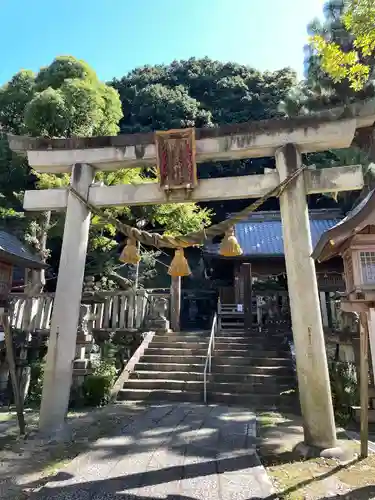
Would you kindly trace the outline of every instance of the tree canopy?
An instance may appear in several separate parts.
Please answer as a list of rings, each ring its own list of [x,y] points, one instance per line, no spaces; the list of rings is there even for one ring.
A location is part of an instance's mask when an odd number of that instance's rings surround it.
[[[324,33],[317,33],[312,36],[311,43],[320,59],[321,67],[332,79],[336,83],[347,81],[354,91],[362,90],[372,76],[375,57],[375,4],[373,0],[351,0],[345,4],[344,2],[339,3],[340,15],[338,22],[342,27],[341,31],[344,36],[338,41],[335,36],[331,37]]]
[[[200,59],[192,58],[185,61],[174,61],[168,65],[146,66],[135,69],[120,79],[115,79],[110,83],[119,93],[122,102],[123,116],[120,122],[121,132],[126,133],[191,126],[201,127],[271,118],[282,114],[278,109],[279,102],[285,98],[290,90],[297,82],[296,73],[288,67],[277,71],[263,73],[247,66],[234,63],[224,63],[206,58]]]
[[[11,222],[14,229],[15,221],[22,221],[21,227],[27,240],[43,253],[40,243],[48,231],[49,243],[55,256],[54,267],[57,263],[63,227],[61,216],[53,214],[51,219],[43,214],[35,219],[25,218],[22,208],[22,194],[28,185],[43,188],[65,185],[69,182],[69,177],[31,173],[26,160],[10,152],[4,132],[36,136],[55,137],[114,135],[119,131],[119,121],[122,116],[122,106],[117,89],[99,81],[95,73],[89,65],[70,56],[62,56],[56,58],[50,65],[40,70],[36,75],[29,71],[21,71],[0,89],[0,121],[2,132],[0,139],[0,174],[4,179],[0,201],[0,214],[4,224]],[[147,207],[131,210],[127,207],[107,210],[112,214],[134,224],[141,218],[150,224],[175,233],[183,233],[198,229],[210,222],[210,211],[190,203],[184,205],[168,205],[161,207]],[[159,110],[160,117],[150,112],[155,124],[162,123],[176,112],[187,126],[200,115],[205,120],[199,106],[181,89],[174,89],[166,94],[156,86],[144,92],[144,106],[138,101],[139,112],[147,121],[148,110],[146,106],[147,100],[160,103]],[[90,230],[89,249],[87,263],[90,270],[96,274],[110,273],[117,263],[116,229],[93,216]],[[123,183],[140,183],[150,180],[141,169],[125,169],[114,172],[97,174],[97,179],[108,185]]]
[[[360,89],[353,87],[347,78],[334,79],[329,72],[322,53],[317,45],[317,41],[327,46],[331,44],[339,48],[340,52],[347,53],[355,50],[353,35],[344,22],[345,10],[348,3],[346,0],[328,0],[323,7],[323,19],[313,19],[306,28],[309,36],[309,43],[304,47],[305,57],[305,79],[292,89],[286,98],[280,104],[280,110],[289,116],[300,114],[305,114],[332,106],[347,104],[356,100],[370,98],[375,96],[375,90],[372,78],[368,79]],[[366,60],[371,72],[374,65],[374,58],[369,56]],[[339,62],[340,58],[335,58],[335,64]]]

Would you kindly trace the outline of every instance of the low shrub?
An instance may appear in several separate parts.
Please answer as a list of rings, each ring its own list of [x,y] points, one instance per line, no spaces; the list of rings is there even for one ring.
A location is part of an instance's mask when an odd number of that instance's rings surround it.
[[[102,406],[108,403],[111,389],[117,375],[117,370],[114,363],[103,360],[94,363],[94,370],[92,374],[86,376],[82,388],[82,394],[85,407],[86,406]]]
[[[340,425],[345,425],[351,418],[351,407],[357,405],[359,400],[358,387],[356,372],[356,368],[354,363],[343,362],[331,360],[329,363],[329,370],[333,403],[336,420]]]

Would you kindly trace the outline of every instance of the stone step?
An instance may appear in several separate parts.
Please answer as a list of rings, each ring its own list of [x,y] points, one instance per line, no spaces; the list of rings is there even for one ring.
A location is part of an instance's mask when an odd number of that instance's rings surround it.
[[[140,389],[157,390],[161,389],[199,392],[204,390],[203,376],[200,381],[194,380],[174,380],[172,372],[170,379],[138,379],[134,376],[126,382],[123,389]],[[257,394],[261,397],[263,392],[277,396],[284,392],[293,389],[290,385],[267,384],[235,383],[216,383],[208,381],[207,386],[208,392],[238,394]]]
[[[248,353],[247,356],[239,356],[215,355],[212,362],[214,366],[227,365],[238,365],[236,366],[245,365],[259,366],[276,365],[292,365],[292,360],[288,357],[272,356],[262,357],[256,356],[252,353]],[[156,354],[149,354],[149,350],[146,350],[145,354],[141,357],[141,362],[156,363],[172,363],[195,364],[205,364],[206,360],[206,355],[176,355],[178,354],[171,355],[158,353]]]
[[[160,389],[162,390],[123,389],[119,391],[118,400],[123,401],[154,401],[167,402],[171,401],[176,402],[202,402],[203,398],[200,392],[174,390],[168,390]]]
[[[260,369],[267,373],[239,373],[234,371],[233,373],[220,373],[214,372],[209,375],[209,380],[216,383],[227,383],[225,382],[236,383],[265,384],[263,385],[267,386],[274,383],[283,385],[284,384],[291,386],[295,384],[295,378],[294,373],[290,373],[281,371],[280,375],[278,371],[274,370],[269,373],[267,372],[267,368],[274,368],[272,367],[265,367]],[[256,370],[253,367],[252,370]]]
[[[224,364],[218,365],[212,364],[212,373],[223,374],[243,374],[247,375],[264,374],[272,374],[272,376],[281,375],[294,375],[293,367],[290,365],[242,365]]]
[[[176,343],[186,343],[190,345],[195,344],[201,344],[208,345],[209,341],[209,338],[195,337],[160,337],[158,338],[154,337],[152,341],[152,344],[162,344],[173,345]]]
[[[124,385],[124,389],[128,389],[153,390],[174,390],[185,391],[202,392],[204,386],[203,381],[203,377],[201,381],[193,380],[173,380],[173,375],[172,373],[170,379],[138,379],[133,377],[128,380]]]
[[[198,349],[187,348],[177,347],[172,347],[162,348],[154,346],[149,346],[145,353],[145,354],[150,355],[157,355],[180,356],[195,356],[206,357],[208,348],[206,347]]]
[[[173,342],[175,341],[167,342],[156,342],[152,341],[149,345],[149,348],[175,348],[200,349],[204,349],[207,353],[208,343],[209,342]]]
[[[196,364],[200,364],[204,365],[206,361],[206,355],[196,356],[189,355],[184,356],[172,355],[165,355],[159,354],[155,355],[149,354],[147,349],[146,352],[141,358],[141,361],[145,363],[179,363],[192,364],[190,365]]]
[[[272,349],[279,348],[284,350],[289,351],[289,345],[285,343],[277,341],[269,341],[266,339],[257,342],[249,341],[241,341],[237,340],[231,341],[224,341],[216,339],[215,342],[215,348],[220,349],[225,349],[229,347],[235,349],[240,348],[250,348],[255,350]]]
[[[229,346],[228,349],[217,349],[215,344],[215,348],[212,354],[214,358],[233,358],[231,357],[253,358],[255,357],[259,359],[268,358],[289,358],[289,351],[281,349],[254,349],[250,346],[244,349],[231,349]]]
[[[193,372],[197,373],[199,372],[203,373],[204,369],[204,363],[199,363],[201,364],[195,363],[188,364],[180,363],[162,363],[146,362],[142,360],[138,363],[137,363],[135,367],[135,372],[144,371],[160,371],[167,372],[174,371],[179,372],[177,371],[184,372]]]
[[[221,392],[208,392],[207,403],[220,403],[230,405],[239,405],[253,408],[257,411],[269,411],[274,410],[294,412],[299,409],[298,395],[294,393],[278,395],[270,394],[237,394]]]
[[[281,350],[254,350],[250,347],[241,349],[218,349],[216,346],[212,354],[214,358],[239,357],[247,358],[255,356],[259,358],[266,357],[270,357],[275,358],[279,357],[283,358],[288,357],[288,352]],[[158,348],[160,347],[150,346],[144,354],[149,355],[187,356],[195,356],[206,357],[207,353],[207,347],[199,349],[184,348],[176,347]]]
[[[228,332],[220,332],[215,334],[215,338],[225,341],[229,339],[238,339],[246,341],[250,340],[256,342],[266,339],[270,340],[274,339],[278,341],[282,340],[285,338],[292,338],[292,334],[284,333],[276,334],[278,333],[254,332],[233,331],[235,332],[226,331]],[[181,332],[177,333],[156,333],[154,336],[153,341],[184,341],[189,340],[208,341],[210,337],[210,333],[205,334],[201,333],[188,333]]]
[[[130,375],[130,379],[146,380],[151,379],[169,380],[167,379],[187,381],[185,380],[194,381],[203,381],[203,368],[201,372],[187,371],[172,371],[168,370],[164,371],[150,370],[145,370],[139,369]]]
[[[254,356],[248,353],[248,356],[215,356],[212,361],[213,371],[219,371],[219,367],[223,365],[242,366],[256,366],[260,367],[267,366],[292,366],[292,362],[291,358],[287,357],[280,357],[276,356],[262,357]],[[217,370],[214,369],[216,366]]]
[[[212,366],[212,375],[240,374],[252,376],[252,375],[265,374],[272,376],[293,376],[294,372],[292,366],[284,365],[280,366],[262,366],[240,365],[235,365],[223,364],[219,366]],[[204,369],[204,363],[190,363],[156,362],[146,362],[142,359],[135,367],[135,371],[158,371],[171,372],[169,371],[203,373]]]
[[[285,352],[289,352],[289,345],[278,341],[273,341],[263,340],[258,342],[248,341],[242,341],[238,340],[234,341],[224,341],[215,339],[215,350],[220,350],[235,349],[233,350],[249,349],[259,351],[276,349]],[[176,348],[199,349],[203,349],[207,351],[208,346],[208,342],[200,341],[190,341],[192,342],[184,341],[155,341],[153,340],[149,346],[149,348]]]
[[[234,373],[212,373],[208,375],[208,380],[213,383],[224,383],[228,382],[233,383],[239,383],[262,384],[265,386],[272,384],[290,385],[291,387],[295,382],[295,377],[289,374],[283,375],[273,374],[250,374]],[[130,375],[130,379],[147,379],[178,380],[203,381],[203,369],[200,371],[172,371],[168,369],[163,371],[158,367],[161,365],[155,365],[155,370],[147,370],[139,369]],[[178,364],[176,370],[177,370],[179,365]]]
[[[162,333],[164,334],[155,334],[153,338],[153,341],[193,341],[191,340],[200,341],[208,341],[211,335],[207,334],[201,334],[197,333],[197,334],[175,333],[166,333],[168,334]]]
[[[227,383],[208,381],[208,390],[213,393],[225,393],[246,395],[257,394],[262,398],[264,393],[271,395],[276,395],[278,396],[294,389],[293,384],[281,384],[275,381],[269,381],[266,383],[252,383],[247,381],[239,383],[237,382],[225,382]]]
[[[292,335],[292,329],[278,328],[261,328],[257,327],[253,328],[248,331],[246,331],[243,329],[237,327],[232,329],[228,328],[224,330],[219,330],[216,332],[217,336],[224,336],[233,334],[236,335],[240,334],[248,336],[259,336],[272,335],[277,336]]]
[[[252,407],[255,411],[267,411],[276,410],[288,412],[294,412],[299,410],[298,400],[295,395],[261,395],[257,394],[249,395],[218,392],[219,393],[208,393],[207,403],[221,403],[229,405]],[[119,391],[118,399],[124,401],[154,401],[167,402],[171,401],[186,402],[203,402],[203,396],[201,392],[175,390],[157,389],[150,390],[146,389],[123,389]]]
[[[262,342],[244,342],[234,341],[224,342],[216,340],[215,343],[215,349],[225,350],[233,348],[234,349],[251,349],[255,351],[259,351],[279,349],[285,352],[290,352],[289,344],[276,341],[271,342],[267,340],[263,340]]]
[[[224,337],[216,335],[215,338],[215,342],[232,343],[239,342],[245,344],[251,344],[255,345],[265,343],[272,343],[279,344],[283,343],[285,338],[285,344],[288,339],[287,337],[275,337],[271,336],[269,337],[262,335],[263,336],[252,337],[244,334],[242,335],[230,335]]]

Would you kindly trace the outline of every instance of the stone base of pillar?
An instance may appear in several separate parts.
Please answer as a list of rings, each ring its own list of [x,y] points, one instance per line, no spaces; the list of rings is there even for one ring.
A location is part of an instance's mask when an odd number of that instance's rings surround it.
[[[355,458],[355,454],[353,450],[348,447],[341,446],[337,446],[330,448],[320,448],[308,445],[303,442],[296,444],[292,452],[297,455],[302,459],[307,460],[305,459],[320,458],[318,457],[338,460],[341,462],[345,462],[350,461]]]

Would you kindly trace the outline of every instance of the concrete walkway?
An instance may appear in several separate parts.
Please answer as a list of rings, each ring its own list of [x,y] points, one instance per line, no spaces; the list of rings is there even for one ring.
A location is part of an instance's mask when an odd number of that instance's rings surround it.
[[[54,478],[59,481],[48,482],[39,492],[32,494],[33,500],[61,499],[100,500],[119,499],[134,500],[158,499],[173,500],[239,500],[265,498],[272,493],[271,484],[264,469],[261,465],[255,450],[256,424],[254,414],[247,410],[216,406],[209,407],[195,404],[166,404],[152,404],[140,414],[130,412],[116,436],[97,441],[90,451],[77,457]]]

